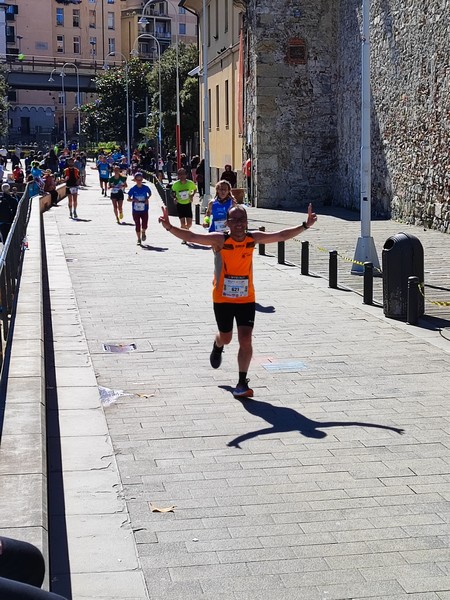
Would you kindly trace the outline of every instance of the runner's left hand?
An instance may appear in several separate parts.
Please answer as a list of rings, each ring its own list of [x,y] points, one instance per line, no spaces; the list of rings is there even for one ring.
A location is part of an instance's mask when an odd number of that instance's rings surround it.
[[[307,223],[308,228],[312,226],[317,221],[317,217],[316,213],[313,212],[312,203],[310,203],[308,207],[308,214],[306,223]]]

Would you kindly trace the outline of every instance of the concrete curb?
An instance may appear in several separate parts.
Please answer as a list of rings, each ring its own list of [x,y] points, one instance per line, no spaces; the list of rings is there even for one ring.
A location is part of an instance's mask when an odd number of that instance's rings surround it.
[[[31,212],[27,230],[28,248],[25,252],[18,295],[11,350],[6,397],[5,415],[0,454],[0,502],[2,509],[0,516],[0,533],[6,536],[29,541],[41,549],[47,564],[48,560],[47,465],[45,411],[45,375],[44,364],[41,226],[39,196],[31,199]]]

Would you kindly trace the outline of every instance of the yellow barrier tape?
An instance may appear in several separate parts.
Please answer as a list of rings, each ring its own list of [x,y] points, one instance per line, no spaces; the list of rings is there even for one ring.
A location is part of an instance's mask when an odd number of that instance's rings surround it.
[[[424,283],[418,283],[418,287],[420,292],[424,298],[426,302],[427,302],[436,306],[443,307],[448,307],[450,306],[450,302],[444,301],[428,300],[425,295],[424,288]]]

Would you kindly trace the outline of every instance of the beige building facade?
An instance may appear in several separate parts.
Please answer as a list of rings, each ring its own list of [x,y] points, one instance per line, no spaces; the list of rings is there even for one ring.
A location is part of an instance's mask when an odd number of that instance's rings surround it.
[[[197,41],[197,17],[178,5],[178,0],[159,1],[146,7],[145,14],[148,22],[144,26],[138,23],[146,3],[141,0],[9,0],[0,1],[5,22],[6,60],[15,71],[19,68],[39,70],[50,75],[53,69],[54,84],[42,86],[54,89],[42,90],[12,89],[10,95],[10,141],[26,143],[35,139],[38,143],[63,138],[64,127],[63,108],[66,114],[66,135],[69,140],[78,137],[78,105],[92,99],[93,95],[81,91],[79,99],[76,91],[62,91],[60,73],[64,64],[64,72],[73,77],[75,73],[93,74],[106,63],[122,62],[123,58],[128,60],[135,45],[141,57],[156,60],[158,56],[155,42],[150,36],[136,41],[139,35],[146,33],[153,35],[159,42],[162,51],[177,40],[190,44]],[[18,58],[19,54],[24,56],[23,62]]]
[[[232,0],[209,0],[206,4],[206,34],[208,67],[207,71],[208,87],[209,137],[211,183],[216,184],[226,164],[230,164],[238,174],[238,185],[242,184],[243,140],[243,106],[242,102],[243,88],[243,49],[242,30],[243,8]],[[180,0],[183,7],[194,12],[199,18],[200,67],[203,65],[203,42],[205,33],[203,29],[203,0]],[[204,91],[203,70],[200,68],[200,94],[201,152],[203,158],[204,152]]]

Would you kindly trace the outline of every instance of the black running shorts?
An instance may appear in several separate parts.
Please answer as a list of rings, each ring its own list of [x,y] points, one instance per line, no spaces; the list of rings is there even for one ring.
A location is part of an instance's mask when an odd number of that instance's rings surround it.
[[[255,316],[255,302],[245,303],[214,303],[214,312],[219,331],[222,333],[228,333],[232,331],[234,318],[236,319],[237,327],[244,326],[253,328]]]
[[[186,204],[177,203],[177,213],[179,218],[186,218],[191,219],[193,218],[192,205],[190,202]]]

